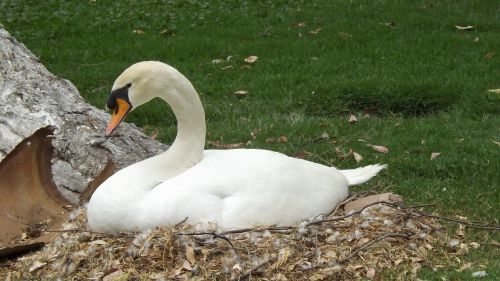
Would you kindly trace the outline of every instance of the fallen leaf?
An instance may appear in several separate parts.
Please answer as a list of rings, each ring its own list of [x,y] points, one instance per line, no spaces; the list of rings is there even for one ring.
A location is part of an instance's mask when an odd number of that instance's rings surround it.
[[[389,27],[396,28],[396,24],[393,22],[385,22],[381,23],[378,24],[382,25],[389,26]]]
[[[465,263],[456,271],[461,272],[465,271],[463,270],[469,269],[472,265],[472,263]]]
[[[474,278],[480,278],[488,276],[489,275],[485,272],[487,271],[477,271],[475,272],[474,272],[470,275]]]
[[[398,260],[394,261],[394,263],[396,266],[400,264],[402,261],[403,263],[403,259],[396,259]]]
[[[351,114],[349,118],[348,122],[352,124],[353,123],[357,123],[358,120],[356,116]]]
[[[369,279],[374,279],[375,275],[375,269],[373,268],[368,268],[367,270],[366,277]]]
[[[476,36],[474,40],[474,42],[479,42],[480,40],[478,36]]]
[[[315,34],[318,34],[322,29],[322,27],[318,27],[320,28],[317,28],[313,30],[312,29],[309,33],[317,35]]]
[[[185,254],[187,259],[191,265],[194,265],[196,262],[195,253],[193,247],[186,245],[186,247]]]
[[[124,272],[120,269],[118,269],[103,277],[102,281],[125,281],[128,279],[128,275],[130,275],[126,272]]]
[[[272,144],[276,142],[276,139],[273,137],[269,138],[268,138],[264,141],[268,144]]]
[[[245,145],[245,143],[240,143],[226,144],[219,142],[221,141],[215,140],[217,141],[208,141],[209,144],[215,146],[213,147],[227,149],[239,148]]]
[[[389,149],[387,147],[379,145],[375,145],[370,144],[366,145],[370,147],[374,150],[378,152],[386,154],[389,153]]]
[[[32,272],[40,268],[45,265],[47,264],[39,261],[35,261],[31,267],[29,268],[29,272]]]
[[[306,23],[302,22],[297,23],[291,25],[293,26],[291,27],[296,28],[301,28],[306,26]]]
[[[249,56],[245,58],[244,61],[248,63],[253,63],[259,58],[256,56]]]
[[[236,91],[232,94],[238,98],[245,98],[247,96],[248,92],[249,91],[240,90]]]
[[[175,36],[175,34],[172,30],[166,29],[165,29],[161,31],[160,34],[162,36]]]
[[[313,155],[312,153],[304,150],[300,150],[302,151],[298,151],[292,155],[294,156],[292,157],[303,158],[307,158]]]
[[[233,68],[233,66],[231,65],[229,65],[224,67],[223,66],[222,70],[225,70]]]
[[[158,128],[154,128],[150,134],[149,135],[150,138],[154,140],[156,140],[158,136],[159,132]]]
[[[288,138],[285,136],[281,136],[278,138],[278,142],[280,143],[284,143],[288,142]]]
[[[500,88],[496,88],[498,89],[489,89],[488,92],[499,94],[500,94]]]
[[[343,37],[344,38],[351,38],[352,36],[351,34],[344,32],[338,32],[339,36]]]
[[[358,163],[362,161],[363,159],[363,157],[359,154],[353,151],[353,156],[356,162]]]
[[[474,29],[474,26],[468,25],[469,26],[465,26],[455,25],[455,28],[458,30],[470,30]]]
[[[215,59],[210,62],[213,64],[218,64],[226,62],[226,60],[222,59]]]
[[[453,248],[454,248],[460,245],[460,241],[457,239],[451,239],[449,242],[449,246]]]
[[[431,155],[430,160],[434,160],[435,159],[439,156],[440,156],[441,153],[439,152],[432,152]]]
[[[132,32],[135,34],[139,35],[143,35],[146,33],[141,29],[134,29]]]
[[[238,263],[236,263],[232,268],[232,270],[240,272],[242,272],[242,268],[240,264]]]
[[[277,275],[273,276],[274,277],[270,280],[279,281],[286,281],[288,280],[285,275],[281,274],[283,273],[278,273]]]
[[[106,241],[102,240],[94,240],[88,243],[90,245],[104,245],[109,244]]]
[[[493,58],[496,54],[495,52],[489,52],[487,53],[486,53],[484,57],[485,57],[485,59],[489,60]]]
[[[186,259],[183,263],[182,268],[183,268],[189,271],[192,271],[193,269],[189,261],[187,260]]]
[[[470,242],[469,245],[474,249],[478,249],[480,246],[480,244],[476,242]]]

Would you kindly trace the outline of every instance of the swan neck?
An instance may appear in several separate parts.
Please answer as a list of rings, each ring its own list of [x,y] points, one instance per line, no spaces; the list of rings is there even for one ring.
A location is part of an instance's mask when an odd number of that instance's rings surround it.
[[[165,91],[160,97],[169,104],[177,120],[177,134],[175,140],[167,152],[173,163],[181,163],[186,169],[201,161],[203,154],[205,144],[206,130],[205,116],[203,107],[200,99],[196,91],[190,82],[185,77],[181,77],[180,82],[177,88],[172,89],[173,93],[166,94]]]

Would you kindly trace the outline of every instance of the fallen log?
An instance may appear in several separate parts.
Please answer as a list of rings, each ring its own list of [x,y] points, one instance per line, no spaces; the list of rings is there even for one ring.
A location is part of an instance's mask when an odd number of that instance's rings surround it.
[[[76,204],[87,201],[97,186],[116,170],[166,150],[167,146],[151,139],[133,124],[123,124],[112,137],[104,137],[106,125],[110,118],[109,114],[86,103],[72,82],[52,75],[25,46],[14,38],[0,25],[0,163],[3,167],[0,188],[0,205],[2,209],[0,216],[0,241],[19,234],[19,227],[3,227],[3,225],[20,225],[4,213],[15,214],[23,208],[23,217],[29,225],[42,218],[34,215],[37,206],[50,209],[56,205],[58,209],[65,204]],[[27,143],[36,143],[27,139],[31,137],[41,146],[29,148]],[[19,155],[24,155],[24,159],[18,160]],[[37,184],[28,184],[27,179]],[[12,155],[16,149],[20,151]]]

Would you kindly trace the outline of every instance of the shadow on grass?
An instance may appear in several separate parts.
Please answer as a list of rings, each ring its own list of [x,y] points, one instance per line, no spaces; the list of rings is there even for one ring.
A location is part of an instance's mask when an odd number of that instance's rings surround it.
[[[353,85],[354,84],[345,85],[337,85],[331,88],[321,88],[317,90],[307,98],[304,102],[307,106],[305,110],[307,115],[318,116],[333,116],[342,113],[347,113],[355,111],[362,111],[366,113],[381,115],[399,114],[405,116],[419,116],[437,113],[446,109],[459,100],[463,94],[459,88],[455,87],[426,84],[421,85],[411,84],[402,84],[392,85],[385,83],[381,87],[379,83],[370,82],[366,82]]]

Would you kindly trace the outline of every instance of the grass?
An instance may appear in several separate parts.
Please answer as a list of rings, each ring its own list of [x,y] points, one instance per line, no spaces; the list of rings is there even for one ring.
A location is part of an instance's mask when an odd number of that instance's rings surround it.
[[[53,73],[72,81],[90,103],[102,109],[112,83],[121,71],[134,62],[151,59],[164,61],[176,67],[192,81],[204,102],[208,121],[208,139],[229,143],[251,142],[247,147],[266,148],[290,154],[306,150],[322,157],[310,157],[312,161],[326,161],[342,168],[380,162],[389,164],[390,169],[370,184],[378,183],[403,196],[411,203],[436,203],[435,211],[443,215],[463,215],[475,220],[499,221],[500,147],[492,141],[500,141],[500,95],[486,90],[500,87],[500,7],[496,1],[358,1],[214,1],[88,1],[4,1],[0,3],[0,22],[19,40],[27,45]],[[154,103],[138,110],[127,119],[143,127],[160,129],[159,139],[169,144],[175,136],[175,118],[162,103]],[[485,246],[465,257],[474,262],[473,271],[485,264],[491,281],[500,277],[499,252],[492,246]],[[460,273],[450,269],[434,272],[426,269],[421,273],[423,280],[447,276],[452,280],[471,280],[470,270]],[[346,154],[351,148],[365,158],[359,165],[351,158],[339,157],[335,147]],[[484,242],[500,238],[494,233],[487,240],[483,232],[472,231],[470,237]],[[381,154],[366,146],[366,142],[387,146],[391,153]],[[288,136],[287,143],[268,143],[267,138]],[[247,97],[240,100],[231,95],[236,90],[248,90]],[[251,54],[259,59],[248,67],[243,59]],[[333,141],[313,142],[326,131]],[[355,125],[347,122],[349,114],[355,114],[359,120]],[[474,26],[473,30],[459,31],[454,25]],[[429,160],[432,152],[442,153],[434,161]],[[224,63],[214,64],[211,60],[228,58]],[[249,133],[260,130],[255,140]],[[370,118],[361,118],[368,111]]]

